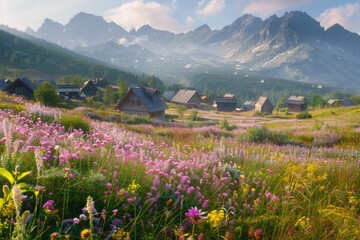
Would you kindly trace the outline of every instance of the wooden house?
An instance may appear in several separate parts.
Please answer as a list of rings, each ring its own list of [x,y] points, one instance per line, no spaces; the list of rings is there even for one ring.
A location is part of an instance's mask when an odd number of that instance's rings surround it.
[[[93,81],[94,85],[97,87],[106,88],[109,84],[110,86],[110,84],[107,79],[103,78],[95,78],[89,81]]]
[[[229,94],[226,94],[222,97],[217,97],[214,102],[214,106],[215,106],[217,111],[231,112],[236,110],[237,104],[237,97],[236,99],[235,95],[231,94],[227,93]]]
[[[261,96],[258,100],[255,105],[255,110],[260,113],[263,114],[272,114],[272,112],[274,109],[274,107],[270,100],[267,97]]]
[[[24,77],[20,77],[22,78],[16,78],[15,80],[5,87],[4,91],[6,91],[11,94],[21,95],[26,97],[29,98],[33,98],[34,96],[34,91],[36,88],[34,84],[28,79]]]
[[[67,100],[70,99],[79,99],[80,97],[80,86],[78,85],[57,85],[57,90],[56,90],[59,95],[63,98]]]
[[[301,96],[290,96],[285,102],[287,106],[289,112],[295,112],[306,111],[308,104],[308,102],[305,97]]]
[[[327,105],[332,106],[343,106],[347,107],[351,106],[355,106],[355,104],[350,100],[344,99],[340,100],[342,99],[331,99],[327,101]]]
[[[172,99],[171,101],[178,104],[184,105],[191,108],[191,107],[195,108],[199,107],[200,103],[201,103],[201,99],[200,95],[197,90],[191,89],[182,89],[178,91]]]
[[[255,109],[255,104],[257,104],[253,101],[245,101],[243,104],[243,111],[250,111]]]
[[[117,104],[115,108],[128,115],[132,115],[144,117],[148,116],[152,118],[156,118],[161,120],[165,120],[165,111],[167,107],[166,103],[164,102],[160,93],[157,89],[145,87],[133,86],[128,89],[128,92],[124,96]]]
[[[86,81],[84,85],[80,90],[86,97],[93,96],[97,94],[98,90],[99,89],[95,86],[94,81],[90,80]]]

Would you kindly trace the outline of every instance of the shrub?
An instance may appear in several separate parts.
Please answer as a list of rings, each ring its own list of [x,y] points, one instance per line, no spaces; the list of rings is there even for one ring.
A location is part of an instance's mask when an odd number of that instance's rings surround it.
[[[306,111],[302,111],[304,112],[301,112],[298,114],[296,116],[297,119],[308,119],[312,118],[312,115]]]
[[[182,118],[184,114],[187,109],[187,108],[186,106],[178,105],[180,106],[176,106],[176,111],[180,119],[181,118]]]
[[[271,131],[265,127],[252,127],[247,133],[247,139],[252,142],[261,143],[268,141],[278,145],[287,144],[295,144],[289,138],[286,134]]]
[[[220,123],[220,129],[224,130],[231,131],[237,128],[235,124],[229,124],[229,122],[224,118]]]
[[[45,82],[39,86],[34,92],[34,96],[35,100],[47,106],[57,106],[61,103],[62,99],[61,98],[56,92],[56,87],[51,84],[47,82]]]
[[[198,112],[199,111],[195,110],[191,112],[189,116],[191,121],[197,121],[198,119]]]
[[[252,129],[251,127],[247,133],[247,137],[249,141],[254,142],[260,143],[265,142],[265,141],[270,139],[272,134],[270,130],[265,127],[253,127]]]
[[[88,132],[90,129],[90,124],[84,119],[80,116],[74,116],[64,115],[61,117],[60,124],[62,125],[67,129],[76,129],[80,130],[80,129],[84,132]]]

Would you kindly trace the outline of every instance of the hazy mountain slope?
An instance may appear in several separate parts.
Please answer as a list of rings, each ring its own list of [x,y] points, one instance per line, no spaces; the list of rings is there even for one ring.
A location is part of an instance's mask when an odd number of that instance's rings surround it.
[[[8,68],[22,70],[29,70],[33,72],[37,72],[39,76],[43,75],[50,76],[73,75],[78,74],[91,77],[94,76],[105,76],[109,78],[109,80],[115,80],[120,76],[132,82],[138,81],[137,80],[136,76],[116,69],[103,66],[99,60],[90,59],[70,51],[40,40],[32,41],[13,35],[0,29],[0,62],[3,73]]]
[[[110,41],[114,41],[116,42],[123,38],[123,39],[130,40],[131,38],[127,31],[118,25],[112,22],[108,23],[101,17],[86,13],[81,12],[76,15],[65,25],[53,21],[49,19],[46,19],[40,28],[35,32],[28,30],[27,31],[37,37],[43,38],[68,48],[73,48],[79,46],[86,46],[98,44]]]

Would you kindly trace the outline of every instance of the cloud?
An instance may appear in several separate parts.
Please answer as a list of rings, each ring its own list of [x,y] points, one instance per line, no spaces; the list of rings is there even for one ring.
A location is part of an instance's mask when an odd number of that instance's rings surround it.
[[[195,19],[194,19],[190,16],[188,16],[185,21],[186,22],[186,26],[189,28],[193,26],[196,21]]]
[[[137,29],[144,25],[148,24],[154,28],[162,30],[166,30],[174,32],[178,32],[181,31],[176,20],[171,17],[173,10],[170,6],[164,5],[151,1],[146,3],[141,0],[134,0],[118,7],[105,12],[104,16],[107,21],[113,21],[128,30],[133,28]]]
[[[225,6],[225,0],[210,0],[203,8],[196,11],[197,14],[204,16],[215,14],[221,12],[222,10]],[[197,5],[201,7],[206,3],[204,1],[200,1]]]
[[[257,16],[266,17],[275,13],[279,11],[288,9],[289,8],[300,6],[310,0],[290,0],[292,1],[286,0],[251,0],[246,3],[244,7],[244,13],[249,13],[253,14]]]
[[[323,27],[328,28],[337,23],[350,30],[355,32],[360,33],[360,6],[359,2],[354,4],[350,4],[342,5],[338,7],[326,9],[324,12],[322,12],[318,18],[319,21]]]

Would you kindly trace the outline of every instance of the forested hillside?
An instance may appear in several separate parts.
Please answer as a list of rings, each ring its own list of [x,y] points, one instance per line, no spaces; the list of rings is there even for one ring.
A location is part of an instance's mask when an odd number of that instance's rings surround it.
[[[52,76],[74,75],[77,74],[89,77],[96,77],[98,76],[105,77],[111,81],[122,79],[135,84],[138,81],[135,75],[121,71],[117,69],[105,66],[99,61],[88,58],[85,57],[42,40],[28,39],[23,38],[4,31],[0,29],[0,75],[7,77],[15,77],[16,73],[22,73],[27,70],[34,75],[43,76],[41,75]]]

